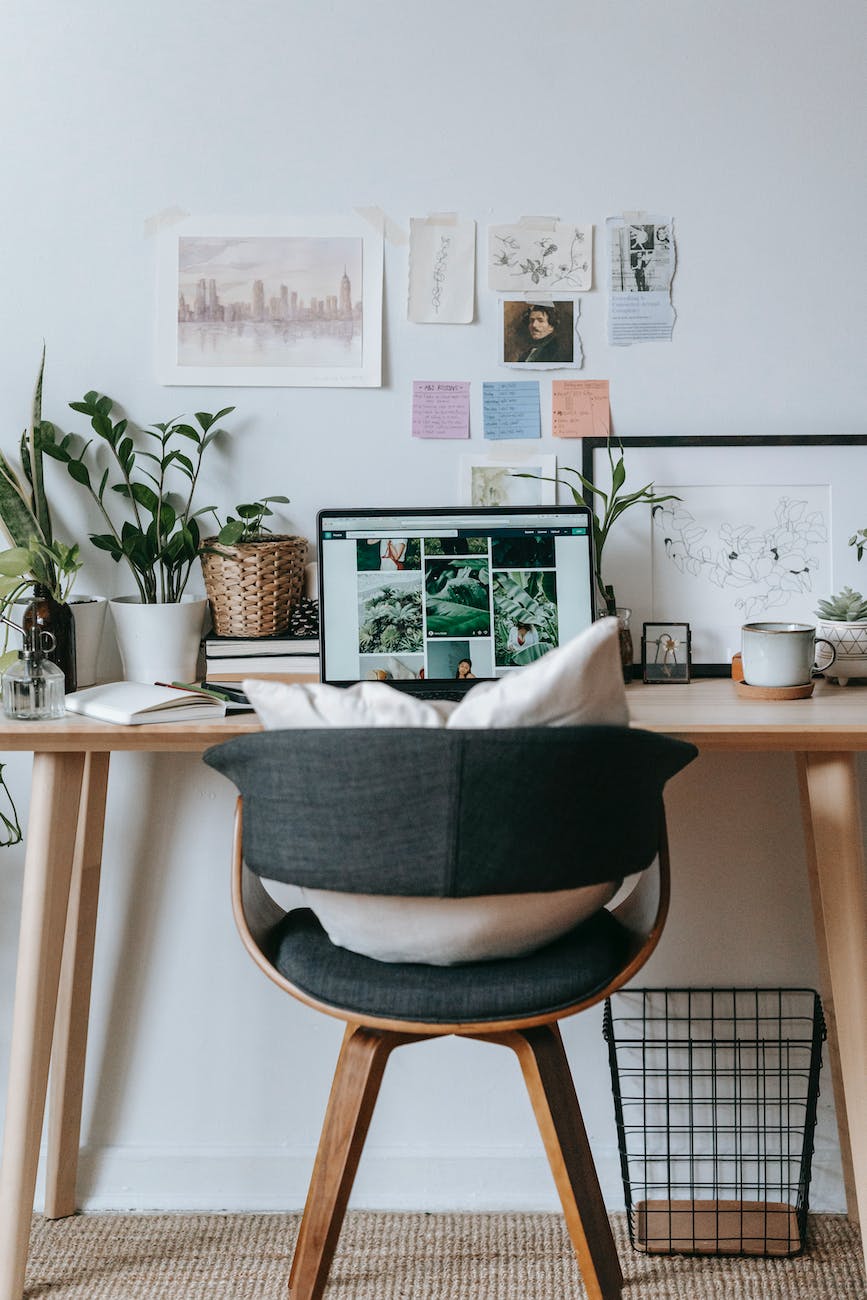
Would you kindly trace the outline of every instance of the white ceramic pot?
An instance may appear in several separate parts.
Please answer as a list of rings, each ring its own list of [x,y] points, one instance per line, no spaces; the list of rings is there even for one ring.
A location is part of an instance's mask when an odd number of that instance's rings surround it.
[[[110,603],[125,680],[151,683],[195,680],[202,632],[208,601],[204,598],[184,596],[180,602],[168,604],[142,604],[137,596],[114,598]]]
[[[99,663],[107,602],[104,596],[74,595],[68,601],[73,613],[75,629],[77,684],[79,690],[94,684],[99,680]]]
[[[819,619],[817,626],[817,636],[829,640],[837,651],[836,659],[828,675],[831,680],[836,679],[844,686],[850,678],[867,678],[867,621],[850,622]],[[821,670],[830,659],[830,655],[824,647],[817,647],[817,667]]]

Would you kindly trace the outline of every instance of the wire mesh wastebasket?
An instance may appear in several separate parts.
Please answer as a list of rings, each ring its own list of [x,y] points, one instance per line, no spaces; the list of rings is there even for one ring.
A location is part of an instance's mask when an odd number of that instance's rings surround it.
[[[719,1255],[794,1255],[804,1249],[824,1021],[818,994],[810,989],[648,989],[619,991],[606,1001],[604,1013],[630,1239],[634,1248],[649,1253]]]

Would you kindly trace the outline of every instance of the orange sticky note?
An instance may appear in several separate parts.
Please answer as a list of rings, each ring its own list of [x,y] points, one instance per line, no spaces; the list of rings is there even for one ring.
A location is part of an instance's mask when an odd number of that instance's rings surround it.
[[[561,438],[608,437],[610,432],[609,395],[609,380],[554,380],[552,384],[552,436]]]

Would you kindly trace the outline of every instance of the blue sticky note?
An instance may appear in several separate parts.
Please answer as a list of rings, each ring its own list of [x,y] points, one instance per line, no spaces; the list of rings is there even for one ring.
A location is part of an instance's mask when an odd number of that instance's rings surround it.
[[[483,384],[483,413],[484,435],[486,439],[504,440],[509,439],[539,439],[541,435],[540,402],[540,387],[538,381],[520,381],[516,382],[487,382]]]

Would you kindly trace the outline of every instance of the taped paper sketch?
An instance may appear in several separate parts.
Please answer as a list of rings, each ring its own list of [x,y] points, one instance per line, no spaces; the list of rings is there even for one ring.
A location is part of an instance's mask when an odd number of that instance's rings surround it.
[[[432,219],[411,219],[410,227],[408,319],[416,323],[472,323],[474,311],[475,251],[475,222],[438,222]]]
[[[656,485],[657,494],[675,493],[682,499],[652,508],[654,601],[657,608],[683,611],[700,623],[704,611],[711,607],[718,622],[723,622],[722,607],[729,607],[733,623],[765,618],[812,619],[817,593],[829,588],[828,487],[671,487]]]
[[[592,281],[592,244],[593,226],[557,223],[546,228],[522,223],[488,227],[488,285],[491,290],[500,292],[575,291],[590,290]]]
[[[672,218],[638,214],[638,220],[628,220],[623,217],[608,219],[609,342],[614,345],[625,345],[645,341],[670,341],[675,318],[670,296],[670,287],[675,268],[675,249]]]

